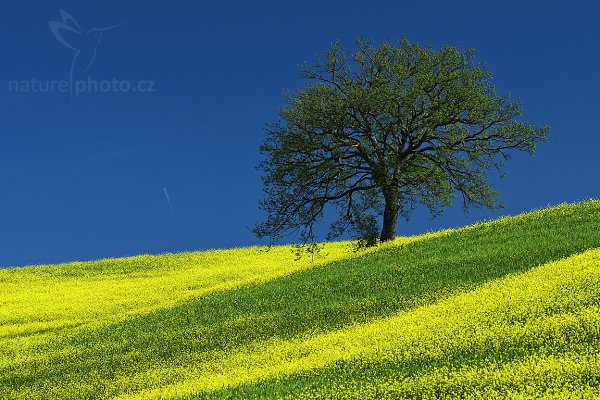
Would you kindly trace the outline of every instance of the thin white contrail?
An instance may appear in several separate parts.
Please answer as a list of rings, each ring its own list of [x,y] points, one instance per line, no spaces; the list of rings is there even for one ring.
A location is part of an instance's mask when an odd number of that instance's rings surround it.
[[[172,213],[174,212],[170,197],[168,192],[165,186],[164,189],[164,193],[170,209]]]

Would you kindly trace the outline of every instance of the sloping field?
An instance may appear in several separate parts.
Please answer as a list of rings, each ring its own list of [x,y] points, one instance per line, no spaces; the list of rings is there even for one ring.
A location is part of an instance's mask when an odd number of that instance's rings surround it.
[[[296,262],[290,247],[236,249],[13,269],[0,272],[0,399],[189,398],[469,398],[546,397],[595,398],[600,395],[600,249],[600,200],[561,206],[464,228],[397,240],[374,251],[354,253],[348,243],[330,243],[313,263],[308,256]]]

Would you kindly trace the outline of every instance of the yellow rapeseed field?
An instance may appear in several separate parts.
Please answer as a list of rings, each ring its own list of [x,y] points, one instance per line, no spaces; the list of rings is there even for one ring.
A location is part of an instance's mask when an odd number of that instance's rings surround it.
[[[73,399],[330,398],[375,399],[386,398],[600,398],[600,201],[568,204],[462,228],[402,238],[383,246],[355,252],[351,242],[326,243],[319,255],[296,258],[293,246],[258,247],[124,258],[0,270],[0,399]]]

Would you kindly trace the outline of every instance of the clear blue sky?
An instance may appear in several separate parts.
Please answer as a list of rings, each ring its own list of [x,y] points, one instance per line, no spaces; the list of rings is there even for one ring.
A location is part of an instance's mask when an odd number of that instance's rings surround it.
[[[0,267],[154,253],[259,244],[248,229],[260,216],[257,204],[261,194],[257,149],[264,136],[263,125],[276,117],[283,89],[300,87],[297,65],[322,53],[335,38],[349,45],[356,35],[394,41],[401,36],[436,47],[446,44],[478,49],[478,59],[486,61],[498,87],[523,101],[526,120],[551,126],[550,144],[540,146],[536,157],[516,156],[507,164],[508,177],[497,184],[508,207],[501,213],[516,213],[551,204],[600,197],[599,160],[600,26],[594,2],[460,1],[297,1],[210,2],[190,1],[148,2],[98,1],[3,1],[0,16],[2,58],[0,69]],[[95,82],[116,80],[127,85],[155,83],[143,91],[90,90],[74,95],[56,88],[41,93],[32,82],[71,81],[71,64],[78,49],[73,80],[88,77]],[[399,235],[468,224],[500,213],[474,212],[466,218],[458,208],[432,222],[421,209],[409,223],[400,222]],[[51,32],[49,20],[67,24],[72,30],[60,30],[64,44]],[[86,43],[74,43],[65,36],[83,31]],[[124,24],[102,32],[102,39],[96,47],[98,29]],[[164,192],[166,186],[173,204],[171,211]]]

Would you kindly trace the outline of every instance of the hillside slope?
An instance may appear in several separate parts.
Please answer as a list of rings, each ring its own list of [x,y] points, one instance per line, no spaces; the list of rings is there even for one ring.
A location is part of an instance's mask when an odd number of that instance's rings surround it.
[[[313,264],[308,257],[296,262],[289,247],[239,249],[158,256],[147,256],[0,271],[0,398],[14,399],[287,397],[292,398],[465,398],[505,398],[509,396],[597,396],[600,385],[598,350],[600,343],[600,249],[600,201],[560,206],[464,228],[398,240],[375,251],[354,254],[347,243],[331,243]]]

